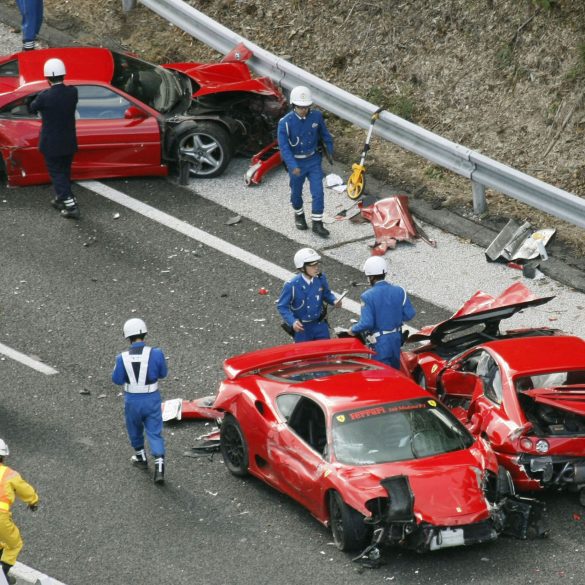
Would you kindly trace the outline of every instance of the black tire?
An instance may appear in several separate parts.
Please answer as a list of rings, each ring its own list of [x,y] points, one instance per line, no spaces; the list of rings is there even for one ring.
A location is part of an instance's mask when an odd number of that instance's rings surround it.
[[[370,544],[371,536],[371,528],[364,523],[364,516],[354,509],[344,503],[339,493],[332,490],[329,494],[329,502],[330,524],[333,537],[335,544],[339,550],[346,552],[362,551]]]
[[[229,133],[221,126],[208,122],[199,122],[196,127],[186,130],[178,136],[175,145],[177,161],[185,161],[189,166],[189,173],[192,177],[203,178],[211,178],[219,176],[224,172],[232,158],[232,142]]]
[[[244,477],[248,475],[248,470],[249,458],[246,440],[239,424],[233,416],[228,414],[223,419],[220,430],[220,449],[225,465],[232,474],[238,477]]]

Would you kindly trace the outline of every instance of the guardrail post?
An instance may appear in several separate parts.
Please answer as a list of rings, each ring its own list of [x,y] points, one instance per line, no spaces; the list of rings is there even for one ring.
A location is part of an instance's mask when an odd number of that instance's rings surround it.
[[[128,12],[135,8],[137,3],[137,0],[122,0],[123,10],[124,12]]]
[[[475,214],[480,215],[487,211],[487,203],[485,195],[485,186],[472,180],[473,209]]]

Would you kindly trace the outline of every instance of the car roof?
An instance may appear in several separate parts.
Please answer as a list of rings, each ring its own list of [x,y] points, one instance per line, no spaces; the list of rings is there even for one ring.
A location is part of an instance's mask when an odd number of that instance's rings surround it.
[[[568,335],[557,335],[559,336],[544,337],[538,336],[519,339],[498,340],[482,344],[482,346],[487,347],[499,355],[504,362],[513,370],[517,372],[542,372],[566,369],[574,369],[585,368],[585,341],[579,337]]]
[[[113,77],[114,65],[112,53],[109,49],[93,47],[68,47],[62,48],[39,49],[32,51],[24,51],[1,59],[0,64],[16,59],[18,60],[20,80],[19,85],[45,80],[43,69],[46,61],[51,58],[59,58],[64,62],[66,69],[66,80],[71,81],[98,81],[109,83]]]

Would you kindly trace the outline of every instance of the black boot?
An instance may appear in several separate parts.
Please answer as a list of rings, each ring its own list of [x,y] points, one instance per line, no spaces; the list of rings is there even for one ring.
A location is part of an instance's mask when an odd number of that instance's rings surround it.
[[[80,212],[75,197],[71,196],[63,201],[64,208],[61,211],[61,216],[65,218],[80,219]]]
[[[154,461],[154,483],[160,484],[164,483],[164,457],[157,457]]]
[[[136,450],[135,454],[131,458],[132,464],[136,466],[136,467],[145,468],[147,467],[147,459],[146,454],[144,449]]]
[[[308,227],[304,213],[300,214],[295,214],[295,225],[298,230],[306,230],[309,228]]]
[[[64,209],[65,209],[65,207],[64,200],[60,199],[57,197],[53,197],[50,202],[53,208],[54,208],[60,211]]]
[[[324,226],[322,221],[313,221],[312,224],[312,231],[317,235],[324,238],[329,237],[330,233]]]
[[[13,576],[8,574],[13,565],[3,562],[1,562],[3,572],[6,578],[6,581],[11,585],[15,585],[16,583],[16,578]]]

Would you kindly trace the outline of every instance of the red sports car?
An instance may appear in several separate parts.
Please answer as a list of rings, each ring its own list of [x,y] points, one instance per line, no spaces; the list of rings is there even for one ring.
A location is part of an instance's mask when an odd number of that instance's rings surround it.
[[[424,327],[418,332],[408,337],[408,343],[425,342],[421,345],[402,351],[401,364],[403,370],[411,375],[416,382],[433,393],[437,394],[437,378],[441,370],[450,359],[483,342],[498,339],[520,339],[527,337],[556,335],[560,331],[545,327],[501,331],[500,326],[501,321],[510,317],[526,308],[543,305],[555,297],[537,297],[521,283],[515,283],[497,297],[493,297],[481,291],[476,293],[458,309],[452,317],[438,324]]]
[[[236,476],[254,475],[302,504],[322,523],[331,527],[337,548],[346,551],[367,549],[359,558],[385,544],[398,544],[420,552],[493,540],[502,532],[523,538],[545,534],[542,504],[514,496],[510,476],[498,463],[486,440],[475,437],[436,399],[403,374],[370,358],[372,352],[355,339],[338,339],[272,347],[227,359],[223,365],[227,377],[220,387],[213,406],[225,414],[220,429],[220,447],[227,469]]]
[[[267,77],[253,78],[245,62],[252,54],[243,46],[238,46],[218,64],[176,63],[160,66],[151,64],[136,57],[102,48],[62,48],[22,52],[0,58],[0,174],[5,173],[9,185],[30,185],[49,182],[48,173],[38,147],[41,119],[29,113],[27,104],[48,85],[43,76],[43,66],[47,59],[56,57],[64,61],[67,70],[66,83],[78,87],[77,129],[79,148],[73,163],[73,180],[168,174],[168,164],[183,162],[193,176],[214,178],[223,172],[234,154],[256,152],[274,140],[276,125],[286,109],[286,100],[274,83]]]
[[[585,506],[585,340],[565,334],[490,341],[468,350],[439,369],[436,376],[438,393],[462,420],[468,424],[472,432],[479,433],[489,441],[500,462],[511,474],[514,482],[519,490],[526,491],[548,488],[563,488],[579,492],[580,501]]]

